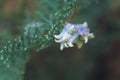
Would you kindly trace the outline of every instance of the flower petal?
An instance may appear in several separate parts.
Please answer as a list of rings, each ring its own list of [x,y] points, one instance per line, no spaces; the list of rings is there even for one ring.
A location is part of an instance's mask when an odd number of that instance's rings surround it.
[[[94,38],[94,34],[92,33],[91,33],[87,36],[90,38]]]
[[[64,44],[61,44],[60,46],[60,50],[63,50],[64,48]]]
[[[57,39],[60,39],[62,37],[59,35],[55,35],[53,36]]]
[[[84,22],[83,25],[84,27],[88,27],[88,26],[87,22]]]
[[[68,43],[64,43],[65,48],[66,47],[70,47],[66,44]]]
[[[84,38],[84,42],[87,43],[88,41],[88,37],[86,36],[82,37]]]
[[[73,47],[74,45],[70,42],[68,43],[69,47]]]
[[[68,42],[69,42],[73,43],[79,36],[79,34],[77,33],[73,35],[72,36],[69,40]]]

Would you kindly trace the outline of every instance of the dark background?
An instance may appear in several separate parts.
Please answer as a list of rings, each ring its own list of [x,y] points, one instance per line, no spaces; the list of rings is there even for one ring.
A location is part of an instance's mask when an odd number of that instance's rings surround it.
[[[76,47],[72,48],[65,49],[62,51],[59,50],[59,44],[43,50],[32,56],[32,57],[28,63],[27,62],[24,78],[26,80],[120,80],[120,1],[118,0],[79,0],[81,1],[79,10],[78,11],[75,17],[72,21],[72,23],[82,23],[87,20],[90,30],[95,34],[95,38],[91,40],[90,39],[86,45],[85,43],[81,49],[77,49]],[[25,24],[26,14],[27,16],[29,12],[29,16],[34,20],[38,17],[34,15],[36,10],[38,10],[40,6],[44,8],[44,5],[39,5],[39,3],[35,0],[1,0],[0,3],[0,40],[6,40],[10,38],[13,38],[22,34],[23,25]],[[63,4],[59,3],[57,3],[61,6]],[[47,11],[50,8],[46,8]],[[51,3],[51,4],[55,6],[56,5]],[[51,1],[55,1],[57,0],[53,0]]]

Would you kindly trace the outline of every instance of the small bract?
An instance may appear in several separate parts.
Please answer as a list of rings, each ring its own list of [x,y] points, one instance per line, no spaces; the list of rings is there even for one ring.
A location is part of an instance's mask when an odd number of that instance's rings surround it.
[[[90,31],[88,27],[87,22],[82,23],[84,24],[75,24],[67,23],[64,27],[60,34],[58,35],[54,35],[55,39],[55,42],[60,43],[60,50],[63,50],[66,46],[66,48],[71,47],[75,46],[73,45],[76,44],[78,48],[82,48],[81,47],[83,43],[87,43],[89,38],[94,38],[94,34],[92,33],[90,33]]]

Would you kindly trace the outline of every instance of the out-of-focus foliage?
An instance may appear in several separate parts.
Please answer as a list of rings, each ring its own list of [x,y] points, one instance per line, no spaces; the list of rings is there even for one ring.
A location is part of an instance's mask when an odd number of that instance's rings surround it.
[[[89,43],[85,45],[79,50],[75,48],[67,49],[66,48],[63,52],[59,52],[59,47],[57,47],[57,50],[55,47],[46,49],[41,52],[41,54],[35,55],[28,64],[26,73],[25,78],[27,80],[27,79],[34,80],[34,79],[39,80],[39,79],[44,80],[48,79],[49,80],[113,80],[117,79],[118,80],[120,79],[119,75],[120,71],[120,54],[119,56],[120,50],[120,35],[119,37],[120,31],[120,9],[119,11],[120,5],[120,1],[118,0],[80,0],[80,6],[77,14],[73,20],[72,22],[74,23],[78,23],[82,22],[87,21],[89,26],[91,29],[91,31],[95,33],[95,39],[90,41]]]
[[[57,6],[55,7],[61,10],[60,11],[59,13],[58,11],[56,16],[54,9],[49,0],[45,0],[43,1],[37,2],[41,4],[42,5],[48,5],[41,8],[40,12],[37,12],[37,15],[34,17],[38,17],[42,20],[37,20],[40,22],[33,22],[34,18],[32,19],[30,15],[30,11],[26,10],[23,10],[27,12],[26,13],[27,19],[23,20],[29,24],[25,25],[24,34],[23,33],[21,37],[18,37],[19,35],[13,39],[6,41],[1,41],[0,52],[0,63],[2,68],[1,69],[1,79],[4,80],[8,79],[11,80],[22,80],[23,75],[25,70],[24,70],[26,62],[28,61],[32,53],[37,51],[37,52],[53,44],[54,40],[53,35],[57,33],[61,30],[60,27],[61,29],[64,21],[65,23],[65,19],[67,19],[71,14],[73,10],[76,5],[78,6],[79,0],[68,1],[67,0],[65,4],[67,6],[59,8]],[[14,20],[16,17],[12,17],[13,19],[13,24],[11,25],[12,27],[17,25],[20,19],[19,20],[19,16],[17,16],[18,19],[16,20]],[[20,12],[23,13],[23,11],[20,11],[20,8],[19,11],[16,11],[12,13],[12,16],[15,12],[16,15],[20,13]],[[20,1],[18,0],[18,3],[25,4],[27,2],[23,1]],[[64,5],[64,4],[64,0],[62,3],[61,1],[61,5]],[[48,11],[45,11],[43,10],[47,9],[49,10]],[[45,22],[43,21],[42,18],[46,21],[48,22]],[[6,3],[10,3],[8,0]],[[66,4],[67,2],[71,2],[68,4]],[[16,3],[14,3],[14,7],[15,6]],[[5,13],[7,13],[10,11],[8,10],[6,11],[9,11]],[[23,4],[22,7],[24,6]],[[60,8],[65,8],[63,9]],[[65,13],[60,13],[63,12]],[[15,31],[17,30],[16,28]],[[51,8],[49,9],[47,8]],[[50,13],[51,11],[51,15]],[[66,15],[67,13],[67,17]],[[62,20],[62,24],[61,22]],[[11,21],[10,23],[12,23]],[[9,23],[8,25],[10,25]],[[14,77],[13,75],[14,73]],[[11,14],[11,11],[10,12]],[[14,31],[14,28],[13,29]]]
[[[120,38],[119,33],[120,35],[120,1],[118,0],[0,0],[0,32],[1,30],[0,37],[0,80],[119,80],[120,66]],[[91,31],[95,33],[95,39],[90,41],[90,42],[83,46],[80,50],[75,48],[66,49],[61,52],[60,53],[59,46],[60,45],[54,44],[54,40],[53,35],[59,33],[63,27],[63,25],[67,19],[68,19],[76,5],[78,5],[78,11],[71,23],[82,23],[85,21],[87,21]],[[33,54],[37,52],[39,54]],[[30,57],[32,59],[29,61]],[[28,63],[26,67],[27,61]],[[49,48],[47,47],[52,46]]]

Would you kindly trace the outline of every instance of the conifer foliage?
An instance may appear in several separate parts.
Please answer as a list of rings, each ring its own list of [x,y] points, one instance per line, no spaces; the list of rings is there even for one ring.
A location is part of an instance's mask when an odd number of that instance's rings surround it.
[[[16,39],[12,39],[5,41],[1,41],[0,45],[0,80],[23,80],[23,76],[25,71],[25,66],[26,64],[29,60],[32,54],[39,51],[44,49],[50,46],[53,46],[54,40],[54,35],[59,33],[63,27],[63,26],[68,19],[69,22],[71,18],[70,18],[73,12],[76,7],[79,8],[79,0],[63,0],[65,1],[59,0],[58,1],[51,3],[50,1],[53,1],[51,0],[40,0],[41,3],[39,4],[45,4],[47,5],[42,8],[37,10],[35,15],[38,16],[38,19],[35,19],[39,22],[32,22],[24,26],[24,31],[21,33],[24,33],[20,36],[15,38]],[[59,5],[57,5],[60,1],[62,3]],[[50,8],[51,9],[47,11],[46,8]],[[62,5],[64,6],[59,6]],[[56,4],[52,4],[54,3]],[[56,8],[55,6],[56,5]]]

